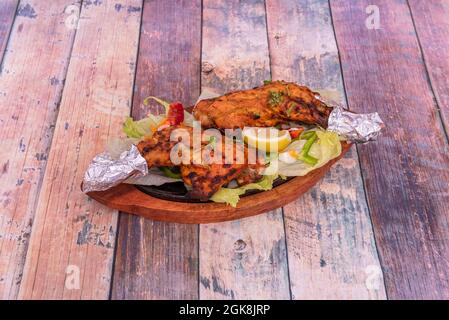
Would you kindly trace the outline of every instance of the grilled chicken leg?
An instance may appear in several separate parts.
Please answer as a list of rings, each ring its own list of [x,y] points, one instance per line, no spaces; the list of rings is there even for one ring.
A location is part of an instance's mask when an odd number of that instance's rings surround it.
[[[155,132],[151,138],[142,141],[137,145],[138,149],[147,162],[148,167],[156,167],[165,166],[172,167],[176,165],[180,166],[182,179],[186,185],[191,186],[189,193],[189,197],[206,201],[223,186],[227,184],[233,179],[243,180],[249,183],[256,179],[260,180],[261,176],[249,172],[263,168],[262,161],[260,158],[256,164],[248,164],[248,149],[244,144],[229,143],[225,143],[226,138],[222,137],[222,148],[214,148],[210,142],[202,141],[201,146],[201,153],[200,157],[206,158],[203,154],[209,155],[211,160],[212,157],[221,163],[209,162],[209,164],[193,164],[193,158],[196,152],[192,149],[193,143],[192,138],[193,128],[182,126],[172,126]],[[190,148],[189,157],[184,163],[174,164],[170,159],[170,154],[172,150],[178,143]],[[170,136],[178,129],[184,129],[180,132],[183,137],[180,141],[170,141]],[[232,161],[228,165],[225,161],[226,149],[233,148],[232,153]],[[236,160],[237,151],[241,151],[243,158],[241,162]],[[181,159],[182,155],[182,149],[178,146],[177,150]],[[207,153],[202,153],[206,148],[210,148]]]
[[[217,128],[221,129],[230,128],[257,127],[271,127],[291,121],[295,121],[307,124],[314,124],[323,127],[327,127],[327,121],[332,109],[317,98],[318,94],[303,86],[282,81],[274,81],[258,88],[233,92],[224,95],[213,99],[202,100],[194,107],[193,112],[196,119],[200,121],[202,126],[208,128]]]

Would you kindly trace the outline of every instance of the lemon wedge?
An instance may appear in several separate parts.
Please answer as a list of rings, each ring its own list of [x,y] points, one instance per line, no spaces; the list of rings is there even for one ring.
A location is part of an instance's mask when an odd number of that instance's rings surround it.
[[[275,128],[244,128],[242,132],[243,137],[245,142],[250,146],[254,147],[260,150],[268,152],[279,152],[283,150],[290,144],[291,138],[289,132],[285,130],[279,130]]]

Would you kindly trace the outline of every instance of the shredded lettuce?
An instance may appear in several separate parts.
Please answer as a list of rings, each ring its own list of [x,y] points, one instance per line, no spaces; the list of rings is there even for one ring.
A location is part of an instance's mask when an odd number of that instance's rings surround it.
[[[170,103],[159,98],[153,96],[149,96],[143,100],[144,105],[148,105],[149,100],[153,100],[162,105],[165,109],[165,114],[157,115],[149,114],[146,118],[136,121],[129,117],[126,118],[123,125],[123,131],[128,138],[134,138],[141,139],[145,137],[150,137],[157,129],[162,122],[164,122],[167,116],[170,104]],[[184,111],[184,119],[183,124],[187,126],[193,126],[194,116],[186,111]]]
[[[274,180],[279,176],[275,175],[265,175],[260,181],[256,183],[252,183],[241,187],[235,188],[222,188],[213,195],[210,200],[221,203],[226,203],[232,206],[232,207],[236,207],[241,195],[243,195],[246,191],[251,190],[260,190],[267,191],[272,189]]]
[[[303,176],[316,169],[321,167],[331,160],[341,155],[341,143],[338,134],[320,129],[315,129],[318,139],[311,147],[308,153],[310,156],[318,160],[314,165],[312,165],[300,160],[300,159],[292,163],[287,163],[280,160],[278,164],[278,173],[283,176]],[[300,154],[304,145],[304,140],[296,140],[289,145],[283,152],[289,152],[293,150],[298,154]]]
[[[154,168],[150,169],[147,175],[142,177],[137,177],[128,178],[128,179],[124,181],[124,183],[142,185],[154,186],[158,186],[162,185],[166,183],[170,183],[179,181],[183,181],[180,179],[176,179],[167,177],[161,172],[157,168]]]
[[[152,132],[152,129],[156,129],[158,125],[157,119],[150,117],[135,121],[131,117],[127,117],[123,124],[123,131],[128,138],[141,138],[145,136],[151,136]]]
[[[193,127],[193,123],[195,120],[194,115],[184,110],[184,119],[183,124],[187,126]]]
[[[263,179],[256,183],[252,183],[238,188],[222,188],[213,195],[210,200],[215,202],[226,203],[235,208],[242,194],[249,190],[261,190],[265,191],[273,189],[273,181],[279,176],[284,179],[291,176],[303,176],[312,171],[324,165],[331,160],[337,157],[341,154],[341,143],[338,134],[320,129],[315,129],[316,134],[318,139],[312,145],[309,150],[308,155],[318,160],[314,165],[309,164],[299,159],[293,163],[287,163],[283,162],[278,159],[279,154],[270,154],[270,168],[272,163],[275,172],[270,172],[270,175],[265,175]],[[305,140],[295,140],[283,151],[286,152],[293,150],[300,155],[305,144]]]
[[[144,105],[148,105],[149,104],[149,100],[153,100],[160,104],[161,105],[165,108],[165,113],[168,114],[170,103],[157,97],[151,96],[144,98],[143,103]]]
[[[162,115],[162,120],[166,118],[167,113],[168,114],[170,103],[166,101],[159,98],[152,96],[147,97],[143,100],[144,105],[148,105],[149,101],[150,100],[154,100],[165,108],[165,117],[163,116]],[[184,110],[184,119],[183,123],[184,125],[193,127],[193,121],[195,120],[194,116],[190,113]]]
[[[123,152],[128,151],[133,144],[137,144],[140,140],[141,139],[131,138],[113,138],[109,139],[106,145],[106,152],[110,154],[113,159],[118,159]]]
[[[175,172],[171,169],[169,167],[163,166],[161,167],[159,167],[159,169],[164,175],[165,176],[172,179],[181,179],[181,174],[179,172]]]

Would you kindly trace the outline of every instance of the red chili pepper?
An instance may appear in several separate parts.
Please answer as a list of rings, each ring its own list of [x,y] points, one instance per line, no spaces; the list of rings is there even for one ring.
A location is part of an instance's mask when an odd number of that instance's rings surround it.
[[[290,130],[289,132],[292,139],[297,139],[301,134],[304,130],[305,129],[293,129],[295,130]]]
[[[168,113],[167,118],[167,120],[170,125],[177,125],[183,122],[184,120],[184,110],[183,105],[179,102],[175,102],[171,104],[170,104]]]

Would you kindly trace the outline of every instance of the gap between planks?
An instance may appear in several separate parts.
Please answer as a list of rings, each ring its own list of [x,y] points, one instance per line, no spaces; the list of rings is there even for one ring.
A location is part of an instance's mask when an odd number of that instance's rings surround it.
[[[448,74],[449,68],[449,47],[447,39],[449,39],[449,2],[445,1],[437,2],[419,2],[412,0],[407,0],[407,2],[423,61],[429,83],[436,101],[437,109],[436,111],[441,123],[441,127],[449,145],[449,95],[448,91],[449,85],[449,78]],[[447,149],[449,154],[449,146]]]
[[[123,117],[129,113],[140,17],[141,1],[129,0],[122,1],[120,8],[111,2],[87,2],[83,4],[61,104],[47,166],[37,207],[19,298],[90,299],[107,299],[109,294],[111,271],[117,223],[117,213],[89,200],[80,190],[79,185],[87,165],[95,154],[102,151],[108,138],[119,135]],[[100,26],[95,21],[104,21]]]
[[[55,123],[74,36],[74,31],[65,27],[63,23],[65,17],[64,8],[75,3],[61,0],[52,2],[27,1],[17,7],[15,20],[11,30],[6,51],[3,58],[0,79],[0,86],[3,92],[0,96],[0,119],[4,130],[0,130],[2,145],[1,165],[3,169],[1,173],[0,200],[3,204],[0,220],[0,279],[0,296],[6,299],[16,299],[19,289],[37,200],[39,193]]]
[[[295,202],[284,207],[288,256],[292,295],[294,299],[386,299],[382,272],[377,254],[368,207],[366,201],[361,174],[356,151],[352,149],[347,156],[335,164],[327,176],[306,194]],[[289,1],[267,0],[268,29],[271,54],[271,66],[274,79],[284,79],[304,84],[320,92],[325,98],[344,103],[345,96],[338,54],[328,2],[312,0],[299,2]],[[290,17],[286,22],[285,16]]]
[[[118,236],[113,286],[111,293],[111,299],[198,299],[198,226],[154,221],[126,214],[121,214]],[[193,105],[200,93],[200,75],[199,77],[201,38],[201,1],[161,1],[145,2],[143,9],[141,32],[132,111],[133,118],[138,119],[146,116],[147,112],[160,110],[154,105],[147,107],[142,104],[144,98],[151,95],[160,97],[169,101],[180,101]]]
[[[377,111],[387,124],[382,136],[375,144],[360,146],[360,157],[379,252],[384,270],[385,282],[389,299],[446,298],[449,293],[447,282],[449,276],[447,234],[449,222],[447,200],[449,180],[448,170],[449,158],[445,149],[447,142],[435,112],[432,90],[428,82],[413,23],[406,1],[392,1],[379,0],[375,3],[379,7],[382,19],[380,30],[370,30],[365,27],[365,8],[372,3],[363,0],[352,6],[338,1],[330,1],[337,39],[339,44],[348,100],[353,110],[361,112]],[[361,38],[365,39],[363,45],[359,42]]]
[[[17,11],[19,4],[19,0],[3,0],[0,4],[0,73],[1,73],[4,54],[6,50],[9,40]]]
[[[261,215],[230,222],[200,226],[200,299],[290,299],[284,228],[281,209]],[[266,27],[265,2],[260,0],[242,4],[236,1],[221,2],[213,0],[203,1],[202,78],[202,90],[211,89],[224,93],[233,90],[258,86],[271,77]]]

